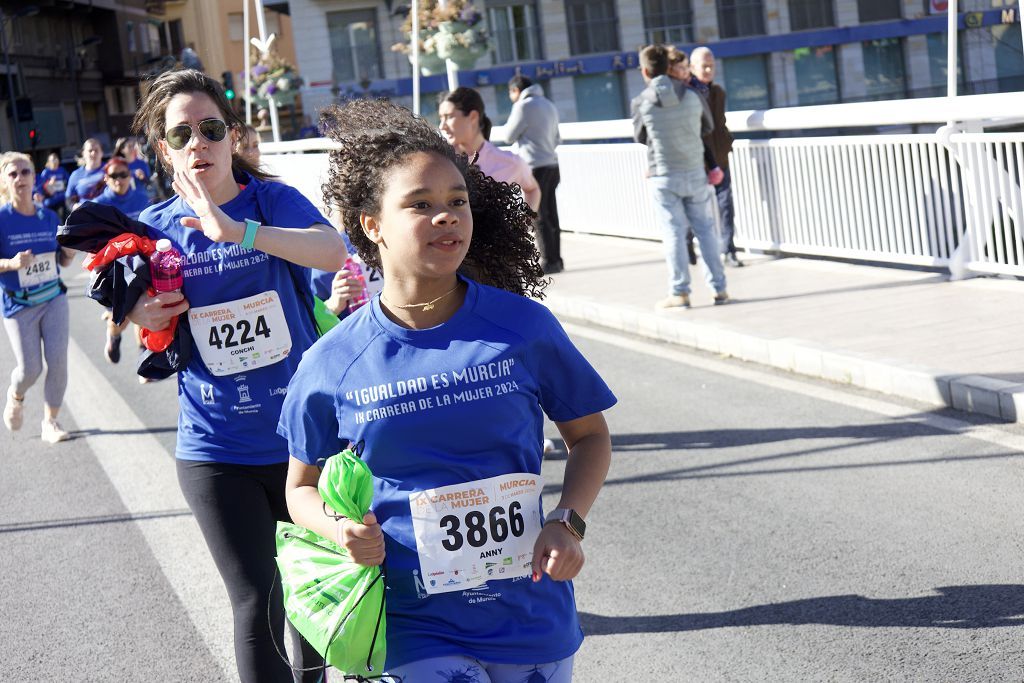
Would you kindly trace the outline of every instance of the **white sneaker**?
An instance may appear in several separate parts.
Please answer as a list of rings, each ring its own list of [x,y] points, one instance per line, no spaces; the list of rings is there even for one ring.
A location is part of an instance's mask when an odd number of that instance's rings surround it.
[[[48,443],[54,444],[69,439],[69,433],[62,429],[56,419],[44,419],[41,426],[41,436],[42,440]]]
[[[553,440],[549,439],[545,439],[543,445],[543,453],[546,454],[552,453],[556,451],[556,446]]]
[[[23,404],[24,398],[20,399],[15,398],[13,388],[9,387],[7,394],[7,400],[3,416],[4,423],[7,429],[11,431],[16,431],[21,428],[23,421]]]

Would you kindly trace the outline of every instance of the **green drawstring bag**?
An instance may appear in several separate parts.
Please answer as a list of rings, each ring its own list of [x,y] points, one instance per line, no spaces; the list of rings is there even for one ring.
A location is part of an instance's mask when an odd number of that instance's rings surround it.
[[[285,611],[290,621],[301,634],[325,659],[329,665],[347,674],[369,678],[381,676],[387,647],[385,641],[386,623],[384,608],[384,573],[382,567],[364,567],[354,562],[342,546],[303,527],[279,522],[277,528],[277,563],[282,577]],[[326,506],[347,518],[360,521],[368,511],[373,497],[372,475],[366,464],[350,449],[327,459],[317,486]]]
[[[314,318],[319,336],[323,336],[334,327],[340,323],[339,317],[329,310],[326,306],[323,300],[318,297],[314,296],[314,306],[313,310]]]

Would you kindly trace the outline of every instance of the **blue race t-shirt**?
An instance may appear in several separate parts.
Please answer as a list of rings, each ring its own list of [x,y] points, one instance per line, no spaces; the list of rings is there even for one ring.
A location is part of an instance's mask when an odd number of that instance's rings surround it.
[[[312,300],[308,285],[308,270],[254,249],[245,249],[238,244],[214,243],[200,231],[181,226],[180,218],[197,214],[178,196],[143,210],[139,220],[151,227],[151,238],[168,238],[184,256],[183,292],[191,308],[182,318],[188,323],[193,339],[191,361],[179,377],[179,413],[176,458],[259,466],[287,461],[287,441],[274,432],[288,383],[302,355],[318,337],[312,318]],[[234,220],[254,219],[265,225],[289,228],[303,228],[327,222],[311,203],[290,185],[249,179],[244,190],[220,208]]]
[[[20,252],[30,248],[35,258],[32,263],[19,270],[0,273],[0,284],[3,288],[3,316],[8,319],[27,306],[14,302],[9,293],[13,292],[21,294],[52,288],[59,278],[59,247],[56,240],[56,235],[59,219],[53,211],[41,207],[31,216],[24,215],[15,210],[12,204],[0,205],[0,258],[12,258]]]
[[[382,313],[378,296],[327,334],[305,355],[289,387],[278,431],[288,439],[291,456],[313,465],[355,443],[364,442],[362,456],[374,475],[373,510],[385,533],[387,580],[387,668],[426,658],[462,654],[497,663],[534,663],[556,661],[575,653],[582,641],[571,582],[555,582],[545,575],[536,585],[528,576],[503,580],[499,576],[529,565],[535,537],[525,539],[528,551],[498,548],[476,553],[489,532],[511,542],[516,532],[511,507],[496,512],[482,493],[446,493],[458,519],[446,520],[465,535],[446,538],[465,570],[445,571],[431,567],[428,538],[422,537],[425,554],[421,556],[412,512],[426,491],[450,486],[472,492],[482,491],[490,478],[524,473],[513,483],[533,485],[533,496],[521,501],[520,515],[539,518],[544,413],[558,423],[600,412],[615,404],[615,396],[574,346],[548,309],[526,298],[470,281],[463,306],[444,324],[427,330],[410,330],[393,323]],[[460,506],[483,504],[490,531],[475,524]],[[485,573],[487,583],[458,588],[467,572]]]
[[[64,206],[65,198],[65,192],[68,186],[69,177],[67,171],[62,167],[58,166],[57,170],[44,167],[37,177],[35,192],[42,194],[44,198],[43,203],[44,207],[51,209]],[[44,187],[51,178],[55,179],[53,183],[50,187],[52,193],[47,197]]]
[[[150,204],[148,196],[140,185],[134,188],[130,188],[124,195],[117,195],[110,187],[106,187],[102,193],[91,201],[116,208],[131,218],[138,219],[140,214]]]
[[[90,171],[81,166],[72,172],[68,182],[67,197],[77,197],[77,201],[82,201],[90,198],[90,194],[94,192],[99,193],[96,187],[104,179],[104,166],[102,165],[96,169]]]

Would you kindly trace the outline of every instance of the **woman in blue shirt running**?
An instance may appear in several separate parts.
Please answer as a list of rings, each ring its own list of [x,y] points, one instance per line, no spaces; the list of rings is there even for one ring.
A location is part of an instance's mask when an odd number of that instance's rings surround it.
[[[288,504],[295,522],[343,545],[357,564],[386,567],[387,674],[417,683],[462,680],[499,683],[528,680],[562,683],[571,679],[573,657],[582,642],[571,581],[583,566],[583,523],[601,488],[610,463],[610,435],[602,412],[617,400],[545,307],[527,297],[540,295],[544,282],[531,232],[532,215],[516,187],[485,177],[424,121],[390,102],[360,100],[324,111],[320,127],[339,145],[332,153],[324,204],[338,208],[350,240],[370,267],[383,267],[384,290],[325,335],[306,355],[289,386],[278,431],[289,441]],[[375,479],[372,511],[359,521],[329,515],[318,492],[319,465],[350,444],[357,444]],[[541,511],[543,414],[557,424],[569,456],[555,507],[546,517]]]
[[[71,173],[66,193],[66,203],[69,210],[73,210],[81,202],[92,198],[102,190],[100,183],[103,177],[103,149],[101,144],[96,138],[89,138],[83,144],[81,151],[82,165]]]
[[[307,269],[340,270],[347,254],[342,238],[296,189],[273,180],[233,152],[230,131],[244,125],[228,102],[219,83],[197,70],[166,72],[152,82],[135,118],[135,130],[146,130],[163,163],[174,175],[175,196],[142,212],[139,220],[150,227],[150,238],[168,238],[184,258],[182,290],[141,298],[128,317],[150,330],[166,329],[173,318],[186,313],[192,341],[191,360],[178,376],[179,414],[176,460],[179,482],[228,590],[234,618],[235,654],[240,680],[247,682],[292,681],[292,671],[274,647],[282,642],[285,618],[279,591],[269,594],[276,579],[275,522],[289,520],[284,494],[288,457],[287,442],[275,432],[286,387],[302,356],[317,338]],[[298,668],[315,667],[319,658],[309,646],[295,638],[293,650]]]
[[[10,341],[16,363],[11,375],[3,417],[6,428],[12,432],[20,429],[23,422],[23,404],[25,393],[43,373],[45,360],[44,415],[40,435],[45,442],[54,443],[68,439],[68,434],[57,421],[67,384],[67,361],[69,314],[66,291],[59,277],[60,266],[68,266],[74,256],[58,246],[56,241],[57,215],[49,209],[37,207],[32,200],[35,176],[32,160],[26,155],[14,151],[0,155],[0,282],[3,288],[2,301],[3,325]]]

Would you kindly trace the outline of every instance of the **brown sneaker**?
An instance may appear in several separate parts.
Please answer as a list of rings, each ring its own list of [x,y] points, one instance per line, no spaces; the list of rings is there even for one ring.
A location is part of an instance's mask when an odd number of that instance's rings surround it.
[[[655,309],[685,308],[690,308],[690,300],[688,294],[682,294],[680,295],[671,295],[655,303]]]
[[[730,299],[728,293],[724,290],[715,293],[714,300],[714,305],[722,305],[728,303]]]

